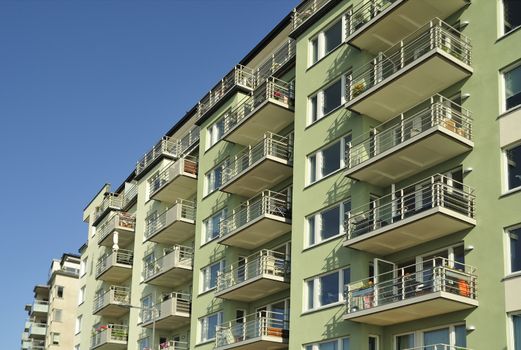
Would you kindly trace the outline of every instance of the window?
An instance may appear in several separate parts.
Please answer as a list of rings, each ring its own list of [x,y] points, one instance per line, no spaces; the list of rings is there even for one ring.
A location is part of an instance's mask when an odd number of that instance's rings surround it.
[[[510,256],[509,273],[512,273],[521,271],[521,226],[516,228],[507,230],[508,238],[507,236],[508,242],[509,254]]]
[[[218,273],[224,269],[224,262],[222,260],[218,262],[207,266],[201,269],[201,292],[205,292],[216,287]]]
[[[80,350],[80,344],[78,344],[74,346],[74,350]]]
[[[203,238],[203,244],[208,242],[216,238],[220,235],[221,222],[226,218],[227,212],[226,208],[214,214],[203,222],[204,224],[204,232],[202,236]]]
[[[521,350],[521,314],[514,314],[512,315],[511,316],[511,339],[512,345],[513,350]]]
[[[517,106],[521,105],[521,65],[520,65],[507,71],[503,73],[504,80],[505,98],[505,109],[509,110]]]
[[[85,258],[81,260],[80,267],[80,277],[85,275],[86,274],[88,259],[88,257],[85,257]]]
[[[338,141],[315,153],[308,156],[308,183],[311,184],[323,178],[345,166],[345,153],[346,145],[351,142],[351,135],[347,135]]]
[[[307,218],[308,230],[308,246],[314,245],[334,237],[344,234],[343,227],[345,215],[351,210],[351,204],[349,200],[324,210]]]
[[[207,195],[219,189],[219,188],[222,184],[222,173],[224,165],[225,164],[221,164],[210,170],[207,174],[206,172],[205,178],[206,188],[205,195]]]
[[[379,338],[378,336],[370,335],[368,338],[368,349],[371,350],[378,350],[379,348]]]
[[[138,341],[138,349],[141,350],[150,350],[150,342],[148,337],[144,338],[143,338],[139,340]]]
[[[504,159],[506,171],[506,186],[507,190],[512,190],[521,187],[521,144],[504,150]]]
[[[221,118],[208,127],[208,148],[209,148],[218,142],[222,137],[224,133],[224,118]]]
[[[350,348],[350,339],[348,338],[342,338],[340,339],[330,340],[318,343],[306,345],[304,350],[349,350]]]
[[[81,315],[76,318],[75,327],[75,334],[77,334],[81,332],[82,320],[82,315]]]
[[[152,319],[153,314],[152,303],[152,295],[148,295],[141,299],[141,322],[145,323],[151,321]]]
[[[308,125],[313,123],[327,115],[343,104],[345,101],[345,87],[346,77],[344,74],[343,76],[315,94],[309,97],[308,106]]]
[[[215,339],[216,333],[216,327],[222,323],[223,313],[219,312],[202,318],[199,321],[200,330],[201,330],[200,342],[206,342]]]
[[[56,322],[62,322],[62,309],[54,309],[53,321],[54,320]]]
[[[337,47],[343,42],[344,34],[343,27],[344,29],[344,16],[326,29],[319,33],[317,36],[310,40],[309,50],[310,56],[309,58],[310,62],[310,66],[314,64],[319,60],[323,58]]]
[[[62,286],[56,286],[56,297],[59,298],[63,298],[64,294],[64,287]]]
[[[421,330],[405,334],[397,335],[395,337],[395,350],[401,350],[419,347],[423,345],[427,349],[435,349],[437,345],[443,347],[442,345],[446,345],[450,347],[462,348],[466,348],[466,333],[467,333],[465,325],[451,325],[440,328],[425,330]]]
[[[78,305],[82,304],[85,300],[85,296],[86,286],[82,286],[79,291],[78,296]]]
[[[319,276],[306,281],[307,301],[308,299],[307,308],[309,310],[319,308],[323,306],[336,303],[344,299],[344,286],[350,282],[350,268],[345,268],[334,272]]]
[[[51,344],[54,345],[59,345],[60,343],[60,333],[54,333],[56,332],[52,333],[51,334]]]
[[[521,1],[517,0],[503,0],[503,7],[504,33],[507,33],[515,29],[521,25]]]

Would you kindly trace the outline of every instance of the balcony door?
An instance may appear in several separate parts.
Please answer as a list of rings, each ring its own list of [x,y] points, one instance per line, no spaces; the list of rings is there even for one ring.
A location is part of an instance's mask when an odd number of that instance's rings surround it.
[[[373,263],[374,267],[374,306],[383,305],[387,303],[391,300],[393,300],[393,296],[397,293],[395,285],[396,273],[396,264],[382,259],[375,258]]]

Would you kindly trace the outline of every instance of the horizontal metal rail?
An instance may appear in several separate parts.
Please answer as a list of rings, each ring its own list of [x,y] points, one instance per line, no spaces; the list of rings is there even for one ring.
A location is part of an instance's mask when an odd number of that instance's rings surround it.
[[[124,207],[129,203],[137,196],[138,188],[137,184],[136,182],[132,182],[130,183],[126,183],[123,202],[123,207]]]
[[[146,280],[158,275],[172,268],[178,267],[187,268],[191,268],[193,263],[193,259],[194,249],[190,247],[178,245],[175,245],[169,249],[165,249],[163,256],[158,258],[151,262],[145,261],[144,268],[144,279]]]
[[[196,211],[195,202],[181,199],[178,199],[171,208],[167,208],[162,212],[158,214],[155,212],[145,219],[145,239],[153,236],[174,222],[182,219],[194,221]]]
[[[286,254],[274,251],[266,250],[262,250],[257,253],[251,255],[246,258],[244,263],[236,263],[229,266],[223,271],[218,273],[217,284],[217,293],[233,287],[241,283],[255,278],[259,276],[266,275],[285,278],[289,275],[289,262],[286,258]]]
[[[191,156],[186,156],[179,159],[161,171],[155,176],[152,177],[148,180],[149,184],[149,193],[151,194],[155,193],[168,184],[174,179],[180,175],[185,174],[197,175],[198,165],[198,158]]]
[[[99,206],[96,207],[94,215],[94,220],[96,220],[102,216],[109,208],[113,209],[118,210],[122,209],[123,205],[123,196],[120,195],[115,193],[106,193],[104,198]]]
[[[133,251],[124,249],[120,249],[116,252],[112,252],[108,254],[103,255],[98,261],[96,265],[96,276],[100,275],[113,265],[118,264],[127,265],[131,267],[133,263]]]
[[[411,139],[417,135],[434,127],[438,126],[456,133],[461,136],[469,140],[472,140],[472,122],[471,113],[464,108],[450,100],[440,95],[435,95],[404,113],[386,123],[382,124],[369,132],[353,140],[346,148],[345,160],[348,168],[352,168],[373,158]]]
[[[113,231],[121,228],[123,229],[135,231],[135,216],[132,214],[124,212],[117,212],[110,218],[102,224],[97,227],[96,229],[98,236],[98,243],[102,241]]]
[[[316,13],[324,6],[332,0],[305,0],[297,7],[293,10],[292,19],[292,29],[295,30],[307,21],[311,17]]]
[[[287,38],[289,39],[274,50],[271,55],[258,65],[259,66],[255,69],[256,81],[259,82],[263,81],[274,74],[283,66],[289,61],[296,55],[296,41],[291,38]]]
[[[102,308],[110,304],[125,305],[130,305],[130,288],[126,287],[118,286],[110,286],[110,288],[102,293],[97,295],[95,299],[94,298],[93,312],[96,312]]]
[[[421,57],[425,54],[435,49],[439,49],[449,54],[467,65],[471,65],[471,49],[470,40],[461,33],[441,20],[436,18],[419,29],[386,51],[381,53],[372,61],[361,67],[350,75],[347,80],[346,100],[350,101],[359,96],[369,89],[378,85],[389,77],[413,64]]]
[[[382,274],[346,285],[346,310],[348,314],[371,309],[379,306],[386,305],[428,294],[439,292],[445,292],[472,299],[477,299],[476,271],[474,267],[440,257],[436,257],[422,262],[393,270]]]
[[[352,35],[367,23],[381,13],[391,5],[398,0],[369,0],[360,3],[355,6],[352,10],[347,13],[346,20],[346,36],[348,37]]]
[[[345,227],[348,240],[367,234],[375,230],[408,218],[414,215],[435,207],[441,207],[453,210],[470,218],[474,218],[475,208],[475,199],[474,190],[468,186],[440,174],[436,174],[415,184],[396,191],[386,196],[379,198],[377,202],[371,202],[346,214]]]
[[[471,349],[464,347],[453,345],[444,344],[438,343],[440,344],[434,344],[430,345],[420,346],[417,347],[404,349],[405,350],[471,350]]]

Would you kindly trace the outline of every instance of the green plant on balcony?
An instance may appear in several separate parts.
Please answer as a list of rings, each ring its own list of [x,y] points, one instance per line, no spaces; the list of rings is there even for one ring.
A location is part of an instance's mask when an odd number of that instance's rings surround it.
[[[353,97],[357,97],[358,96],[365,91],[366,87],[366,85],[364,82],[360,82],[353,85],[352,90]]]

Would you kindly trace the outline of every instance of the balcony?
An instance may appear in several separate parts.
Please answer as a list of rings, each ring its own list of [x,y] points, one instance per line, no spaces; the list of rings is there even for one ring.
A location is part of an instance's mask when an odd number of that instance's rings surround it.
[[[294,39],[288,38],[288,40],[283,43],[273,51],[271,55],[266,59],[255,69],[256,78],[256,82],[263,81],[269,77],[276,74],[281,71],[287,66],[289,62],[293,61],[296,55],[296,42]]]
[[[48,301],[40,300],[34,300],[31,310],[31,315],[34,316],[47,316],[49,309],[49,303]]]
[[[245,202],[237,208],[233,210],[233,213],[222,221],[220,225],[220,233],[217,242],[226,245],[251,250],[259,247],[291,230],[291,208],[288,199],[288,192],[280,193],[266,190],[257,196]]]
[[[119,249],[118,251],[107,254],[101,257],[98,261],[96,267],[96,279],[109,282],[120,283],[131,278],[132,273],[133,255],[133,251],[129,250]]]
[[[35,339],[44,339],[46,335],[47,328],[47,324],[43,323],[33,322],[31,322],[28,333],[30,338]]]
[[[214,296],[224,299],[246,302],[250,302],[258,300],[283,290],[289,289],[289,270],[290,266],[285,254],[273,251],[263,250],[246,258],[246,263],[234,264],[230,266],[222,273],[218,275],[216,292]]]
[[[430,0],[417,1],[415,0],[369,0],[359,4],[348,14],[346,27],[347,33],[347,37],[346,41],[351,45],[361,50],[365,50],[374,53],[385,50],[407,36],[414,32],[420,27],[426,24],[433,18],[446,18],[471,2],[467,0],[452,0],[448,1]]]
[[[178,328],[186,326],[190,324],[191,304],[191,295],[180,293],[174,293],[164,295],[160,304],[154,306],[153,311],[143,313],[146,319],[143,322],[143,327],[150,328],[154,328],[154,316],[155,318],[155,325],[156,329],[172,331]]]
[[[347,214],[346,226],[347,236],[344,246],[382,256],[393,253],[467,229],[472,228],[477,223],[474,217],[475,205],[474,190],[467,186],[445,176],[437,174],[432,177],[405,188],[401,189],[363,207],[354,210]]]
[[[288,349],[289,327],[289,322],[285,318],[284,314],[274,312],[260,311],[260,312],[243,317],[217,326],[215,349],[223,350],[227,349],[248,350],[283,349]]]
[[[175,341],[172,340],[161,344],[160,345],[160,349],[163,350],[189,350],[189,345],[187,342]]]
[[[123,193],[123,201],[122,210],[125,210],[135,203],[137,198],[138,188],[137,183],[134,181],[129,183],[125,183]]]
[[[472,136],[472,121],[470,112],[442,96],[436,95],[428,100],[373,130],[368,134],[362,136],[359,142],[353,140],[353,146],[347,147],[346,154],[347,176],[354,179],[382,187],[398,182],[452,158],[470,151],[473,147]]]
[[[471,48],[469,39],[439,19],[435,19],[388,50],[379,54],[374,60],[356,71],[348,78],[346,100],[346,107],[352,111],[369,116],[381,122],[385,122],[389,119],[427,99],[434,94],[439,92],[468,77],[472,74],[471,61]]]
[[[182,243],[195,235],[195,213],[196,211],[194,202],[185,200],[177,200],[173,206],[159,214],[155,212],[146,219],[144,236],[145,234],[145,240],[162,244],[169,244]]]
[[[118,318],[124,315],[129,312],[130,298],[130,288],[126,287],[118,286],[110,286],[110,288],[97,296],[94,300],[93,313],[94,315],[101,316]]]
[[[114,240],[114,234],[118,232],[118,245],[125,247],[131,244],[134,240],[135,224],[135,218],[132,214],[124,212],[116,212],[113,216],[102,224],[98,226],[96,230],[98,235],[98,244],[102,246],[112,247]]]
[[[291,27],[292,26],[290,37],[295,38],[302,33],[309,27],[319,19],[322,15],[339,2],[340,1],[334,0],[304,0],[293,10]]]
[[[172,202],[179,198],[186,199],[195,193],[197,189],[197,158],[186,156],[178,160],[149,180],[149,191],[151,199],[167,202]]]
[[[233,92],[237,90],[241,90],[245,92],[251,92],[255,87],[255,77],[253,69],[240,65],[238,65],[229,73],[212,89],[199,102],[197,108],[197,115],[198,119],[197,123],[200,123],[201,121],[207,113],[213,110]]]
[[[91,338],[91,349],[108,350],[123,350],[127,349],[128,331],[128,326],[124,325],[114,324],[109,324],[100,326],[92,332],[95,334]]]
[[[123,196],[115,193],[106,193],[104,198],[99,206],[95,210],[94,217],[93,226],[97,226],[106,215],[111,211],[118,211],[122,209],[124,200]]]
[[[163,256],[151,262],[145,262],[144,267],[144,282],[153,285],[168,287],[173,287],[184,283],[192,278],[193,254],[193,249],[194,248],[176,245],[171,248],[167,249],[166,248]]]
[[[227,141],[243,145],[249,145],[262,137],[264,132],[277,132],[294,122],[294,99],[292,86],[286,82],[273,77],[269,77],[255,89],[251,97],[243,99],[241,103],[227,114],[224,119],[224,133],[223,138]]]
[[[32,341],[24,342],[24,345],[27,350],[45,350],[45,341],[43,340],[34,340]]]
[[[231,162],[223,166],[221,191],[249,197],[267,188],[272,187],[288,177],[292,176],[292,146],[289,142],[288,138],[267,132],[261,141],[252,147],[248,147],[234,157]]]
[[[451,345],[439,343],[437,344],[433,344],[421,346],[416,347],[407,349],[408,350],[472,350],[468,348],[455,345]]]
[[[439,257],[413,265],[395,269],[369,279],[353,283],[347,286],[346,311],[343,319],[362,323],[383,326],[392,325],[478,307],[475,268]]]

